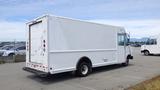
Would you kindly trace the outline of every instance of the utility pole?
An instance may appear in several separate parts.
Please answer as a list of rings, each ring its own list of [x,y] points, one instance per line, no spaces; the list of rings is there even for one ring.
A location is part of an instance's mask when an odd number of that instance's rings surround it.
[[[15,48],[16,40],[15,38],[14,41],[14,51],[13,60],[15,63],[15,59],[16,55],[15,53],[16,51],[15,50],[16,46]]]

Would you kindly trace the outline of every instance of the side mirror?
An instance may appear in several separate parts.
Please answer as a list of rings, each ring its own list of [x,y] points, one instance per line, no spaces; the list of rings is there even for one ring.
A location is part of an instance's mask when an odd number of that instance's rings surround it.
[[[130,39],[127,38],[127,42],[126,45],[129,46],[130,44]]]

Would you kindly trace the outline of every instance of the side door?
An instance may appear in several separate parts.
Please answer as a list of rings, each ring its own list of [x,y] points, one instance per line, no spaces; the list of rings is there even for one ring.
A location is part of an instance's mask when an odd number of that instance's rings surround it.
[[[117,47],[118,51],[117,50],[118,55],[117,53],[118,57],[117,55],[118,59],[117,57],[119,63],[121,63],[125,62],[126,58],[126,53],[125,55],[126,51],[126,34],[125,33],[121,33],[117,35],[117,41],[118,39],[117,43],[118,41],[117,45],[118,43]]]
[[[157,42],[157,39],[155,37],[154,39],[150,39],[150,51],[149,49],[150,53],[157,54],[159,54],[160,50],[159,52],[160,48]]]
[[[47,32],[48,20],[47,22],[48,18],[44,18],[46,17],[39,19],[38,19],[33,23],[29,25],[29,61],[33,63],[35,63],[47,65],[48,64],[48,60],[47,57],[48,59],[47,47],[48,49],[47,44],[47,38],[48,40]]]

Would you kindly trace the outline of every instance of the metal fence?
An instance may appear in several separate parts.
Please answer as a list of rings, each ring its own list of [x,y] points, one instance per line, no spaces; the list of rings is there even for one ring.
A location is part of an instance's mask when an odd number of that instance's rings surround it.
[[[17,55],[13,56],[4,56],[0,57],[0,63],[8,63],[21,62],[25,62],[26,58],[25,60],[25,55]]]

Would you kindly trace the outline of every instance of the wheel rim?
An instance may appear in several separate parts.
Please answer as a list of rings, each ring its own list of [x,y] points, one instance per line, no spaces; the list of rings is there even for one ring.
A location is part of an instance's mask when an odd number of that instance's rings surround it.
[[[84,76],[85,75],[88,73],[88,66],[86,65],[82,65],[81,72]]]
[[[150,53],[147,51],[146,50],[145,55],[148,55]]]

